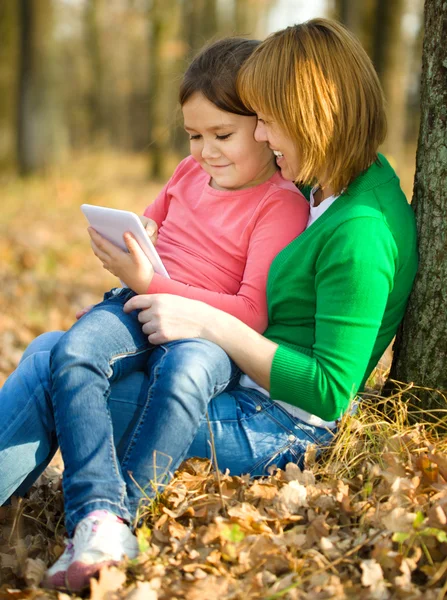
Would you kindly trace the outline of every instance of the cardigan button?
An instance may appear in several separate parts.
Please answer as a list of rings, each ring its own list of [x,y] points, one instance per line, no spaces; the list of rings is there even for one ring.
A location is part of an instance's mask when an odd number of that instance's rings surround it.
[[[296,436],[292,435],[289,435],[288,438],[289,441],[292,442],[296,440]]]
[[[256,407],[256,411],[258,411],[258,412],[262,410],[262,406],[261,405],[257,405]]]

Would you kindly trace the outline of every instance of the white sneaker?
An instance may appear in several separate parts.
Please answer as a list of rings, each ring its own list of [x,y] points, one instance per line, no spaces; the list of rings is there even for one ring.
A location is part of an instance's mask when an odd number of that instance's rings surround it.
[[[95,511],[80,521],[76,527],[73,539],[74,553],[72,561],[67,570],[65,579],[66,587],[71,591],[80,591],[89,585],[90,578],[96,575],[102,566],[120,562],[124,557],[135,558],[138,553],[138,545],[137,540],[128,526],[114,514],[107,511]]]
[[[71,540],[67,540],[65,549],[63,553],[50,569],[48,569],[45,575],[43,582],[44,587],[53,589],[56,588],[65,588],[65,580],[66,572],[73,559],[74,553],[74,547]]]

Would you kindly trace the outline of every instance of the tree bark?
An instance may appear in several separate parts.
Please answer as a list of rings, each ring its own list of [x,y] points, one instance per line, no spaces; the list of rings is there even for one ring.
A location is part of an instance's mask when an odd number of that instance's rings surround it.
[[[57,66],[54,56],[53,21],[53,11],[52,0],[19,0],[20,13],[20,52],[17,151],[21,175],[25,175],[53,164],[61,159],[66,149],[66,133],[56,95],[55,70]]]
[[[394,357],[390,377],[401,382],[413,382],[419,386],[447,390],[447,169],[447,54],[445,42],[447,38],[447,3],[443,0],[426,0],[424,13],[425,23],[421,93],[421,120],[417,154],[413,202],[418,227],[420,260],[419,269],[404,319],[397,336],[394,348]],[[439,394],[421,391],[419,395],[425,408],[432,408],[438,404]]]
[[[92,76],[91,90],[89,96],[89,103],[90,130],[94,142],[98,141],[102,144],[107,145],[105,120],[106,114],[106,109],[104,101],[104,89],[103,64],[101,42],[101,30],[99,14],[102,8],[98,0],[89,0],[85,6],[85,36],[88,55]]]
[[[386,151],[391,153],[400,165],[403,161],[404,151],[408,86],[410,65],[411,49],[406,42],[402,26],[403,15],[405,7],[405,0],[377,0],[372,51],[372,59],[380,79],[387,102],[388,142],[385,147]]]
[[[16,139],[18,80],[17,76],[18,68],[19,49],[18,36],[18,12],[16,0],[0,0],[0,127],[0,172],[15,171],[17,166]]]
[[[149,115],[149,145],[150,165],[149,176],[156,179],[164,179],[173,172],[168,159],[169,153],[172,149],[171,141],[178,126],[178,87],[184,56],[186,52],[185,44],[180,34],[181,28],[189,28],[188,21],[181,23],[181,17],[178,2],[171,0],[152,0],[148,15],[149,37]]]

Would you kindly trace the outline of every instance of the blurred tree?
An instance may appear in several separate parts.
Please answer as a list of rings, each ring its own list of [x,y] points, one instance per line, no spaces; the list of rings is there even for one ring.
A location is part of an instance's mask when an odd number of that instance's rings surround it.
[[[394,359],[390,375],[394,379],[404,382],[412,382],[425,387],[447,390],[447,215],[447,51],[445,42],[447,38],[447,3],[443,0],[425,0],[425,32],[423,46],[423,59],[421,91],[421,117],[413,200],[413,205],[416,215],[419,237],[420,266],[404,320],[397,337],[394,348]],[[420,392],[425,408],[431,408],[435,406],[438,395]]]
[[[375,17],[376,17],[377,0],[364,0],[362,3],[355,0],[335,0],[333,7],[332,17],[340,21],[358,37],[370,56],[372,55]]]
[[[217,3],[216,0],[184,0],[183,4],[184,16],[184,38],[189,48],[189,56],[193,55],[208,41],[215,35],[218,30]]]
[[[405,0],[376,0],[376,10],[374,26],[374,34],[372,42],[372,59],[381,81],[387,103],[388,137],[386,148],[400,163],[403,158],[405,139],[405,130],[407,111],[408,86],[410,65],[410,59],[409,49],[406,44],[402,25],[405,6]]]
[[[149,138],[150,176],[157,179],[166,178],[170,168],[166,168],[167,157],[169,153],[172,129],[176,127],[177,89],[172,89],[179,84],[179,60],[183,57],[185,50],[180,34],[180,11],[178,2],[174,0],[151,0],[148,16],[149,32],[149,97]],[[188,30],[188,22],[184,22],[183,27]]]
[[[16,141],[18,78],[18,18],[19,14],[16,0],[0,0],[0,171],[15,171],[17,164]]]
[[[62,158],[66,149],[66,136],[56,95],[56,74],[57,62],[54,55],[53,8],[51,0],[19,0],[20,61],[19,80],[17,150],[20,172],[24,175],[52,164]]]
[[[420,74],[420,51],[415,62],[418,39],[408,29],[408,16],[413,23],[422,11],[423,0],[366,0],[361,3],[354,0],[335,0],[334,9],[334,16],[340,20],[358,36],[373,61],[379,76],[387,102],[388,136],[384,148],[400,165],[406,160],[408,142],[415,146],[417,134],[411,127],[410,117],[414,123],[418,121],[418,115],[411,103],[411,94],[415,95],[411,79]]]
[[[336,0],[335,5],[336,17],[360,38],[362,37],[362,32],[365,9],[365,5],[359,2],[350,0]]]
[[[104,101],[104,88],[103,67],[101,43],[101,30],[100,13],[102,6],[102,0],[89,0],[85,4],[85,20],[84,27],[87,52],[92,75],[88,98],[88,103],[90,122],[90,130],[94,141],[106,142],[106,125],[105,121],[106,115],[106,109]]]

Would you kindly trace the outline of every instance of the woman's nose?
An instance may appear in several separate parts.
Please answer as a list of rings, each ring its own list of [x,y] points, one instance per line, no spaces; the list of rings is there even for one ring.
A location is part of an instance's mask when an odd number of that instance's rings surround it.
[[[268,140],[267,132],[265,126],[265,124],[260,121],[258,121],[255,129],[254,136],[255,140],[259,142],[267,142]]]

